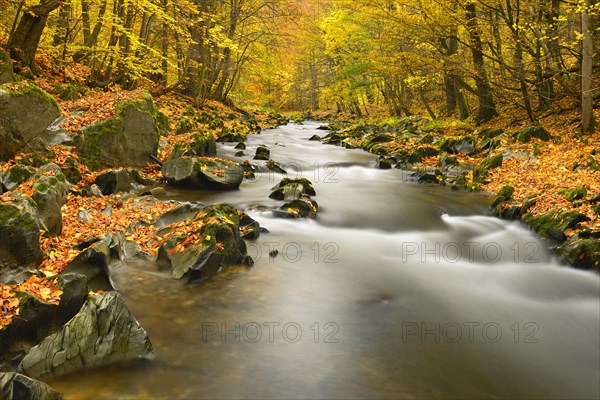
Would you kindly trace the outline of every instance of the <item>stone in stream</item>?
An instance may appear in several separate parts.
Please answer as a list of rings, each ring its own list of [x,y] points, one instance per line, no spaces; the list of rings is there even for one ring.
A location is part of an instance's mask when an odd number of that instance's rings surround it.
[[[486,178],[489,171],[491,169],[497,168],[502,166],[503,158],[503,154],[497,154],[496,156],[490,157],[483,160],[479,165],[474,168],[473,173],[473,183],[477,185],[484,183],[486,183]]]
[[[254,158],[256,160],[269,160],[270,156],[270,150],[265,146],[260,145],[256,150],[256,152]]]
[[[309,138],[309,141],[321,141],[322,138],[318,135],[314,135]]]
[[[154,353],[150,340],[146,332],[134,317],[126,306],[122,296],[117,292],[112,291],[99,294],[91,294],[78,313],[57,332],[47,337],[28,352],[19,365],[19,371],[34,378],[48,379],[83,370],[141,359],[154,359]]]
[[[154,105],[151,95],[146,91],[142,97],[143,98],[121,102],[117,104],[118,115],[109,119],[99,122],[85,128],[77,144],[77,150],[82,161],[89,167],[93,169],[98,169],[114,167],[134,167],[143,168],[151,160],[151,156],[156,157],[159,143],[160,115]]]
[[[204,133],[199,131],[192,134],[184,141],[180,141],[175,144],[171,157],[172,158],[176,158],[184,156],[188,157],[199,156],[212,157],[217,155],[216,141],[213,135],[209,133]]]
[[[377,162],[377,168],[380,169],[391,169],[393,165],[393,159],[389,157],[385,157],[379,156]]]
[[[23,281],[28,270],[34,267],[41,261],[39,216],[36,202],[30,196],[0,203],[0,282]]]
[[[34,180],[33,188],[35,190],[32,196],[38,207],[40,225],[46,232],[49,236],[58,236],[61,234],[63,225],[61,208],[66,202],[70,186],[58,165],[52,163],[41,166],[32,179]]]
[[[60,303],[56,305],[47,303],[25,292],[14,292],[19,300],[19,317],[14,319],[0,331],[0,362],[12,369],[16,368],[25,355],[27,350],[41,342],[46,337],[54,333],[79,312],[87,297],[89,289],[86,284],[86,278],[82,275],[61,273],[57,278],[57,287],[63,292],[60,297]]]
[[[208,279],[223,269],[233,265],[246,264],[251,264],[252,260],[247,254],[246,245],[240,234],[240,222],[237,209],[230,204],[225,203],[209,206],[204,208],[192,218],[187,219],[188,223],[195,228],[193,235],[198,239],[186,247],[182,244],[191,236],[167,236],[170,232],[168,226],[162,230],[163,242],[158,251],[157,264],[162,269],[170,272],[173,278],[191,281]]]
[[[176,185],[212,189],[238,189],[244,177],[244,171],[240,165],[232,161],[217,158],[197,157],[182,157],[167,160],[162,167],[162,174],[169,184]]]
[[[237,151],[239,152],[236,152],[234,156],[237,157],[242,157],[246,154],[242,151]]]
[[[244,150],[246,149],[246,145],[242,142],[240,142],[233,148],[240,150]]]
[[[258,239],[262,230],[258,222],[243,212],[240,216],[241,217],[239,222],[240,228],[240,233],[242,238],[248,240],[254,240]]]
[[[279,173],[283,174],[287,174],[287,171],[277,162],[271,159],[269,159],[266,165],[269,170]]]
[[[143,178],[137,170],[133,169],[128,170],[121,168],[114,170],[105,172],[97,176],[93,184],[97,185],[103,195],[107,195],[124,192],[127,193],[133,190],[140,192],[144,192],[145,188],[156,184],[156,181]]]
[[[76,273],[85,276],[87,285],[92,291],[103,290],[115,290],[110,278],[109,267],[112,256],[110,246],[110,238],[106,239],[102,238],[81,251],[64,269],[62,273]]]
[[[285,212],[287,215],[287,217],[300,218],[316,218],[318,210],[318,204],[314,201],[304,197],[299,199],[286,203],[280,207],[280,210]],[[286,216],[275,212],[275,216],[281,217]]]
[[[45,383],[15,372],[0,372],[0,398],[4,400],[59,400],[63,399],[63,395],[53,389]]]
[[[60,117],[60,110],[58,104],[54,98],[34,84],[27,81],[27,83],[13,83],[0,86],[0,160],[6,160],[18,153],[30,151],[45,151],[45,145],[42,139],[44,137],[46,128],[55,120]]]
[[[275,192],[272,193],[270,197],[278,200],[282,200],[281,196],[274,194],[279,190],[290,184],[298,184],[302,185],[304,189],[303,193],[308,194],[306,195],[312,196],[317,195],[313,185],[309,179],[305,178],[283,178],[279,183],[272,188]]]

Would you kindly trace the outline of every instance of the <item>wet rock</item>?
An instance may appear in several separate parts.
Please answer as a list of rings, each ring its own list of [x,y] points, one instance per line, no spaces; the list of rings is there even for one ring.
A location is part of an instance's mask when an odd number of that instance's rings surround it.
[[[23,292],[15,292],[19,302],[19,318],[14,318],[11,323],[0,331],[0,358],[5,367],[12,369],[16,368],[29,349],[39,343],[46,337],[55,332],[78,313],[85,301],[88,293],[85,276],[76,274],[62,274],[57,277],[57,287],[63,291],[59,305],[46,303],[33,296]]]
[[[225,203],[206,207],[192,219],[189,219],[189,223],[198,228],[195,233],[199,241],[181,249],[179,246],[189,237],[175,236],[169,236],[161,246],[158,252],[157,264],[164,270],[170,271],[173,278],[191,281],[208,279],[224,268],[237,264],[250,263],[251,259],[247,254],[246,246],[240,235],[240,223],[237,210],[230,204]]]
[[[321,141],[322,138],[318,135],[314,135],[309,138],[309,141]]]
[[[291,183],[286,185],[275,190],[269,197],[278,200],[291,201],[300,199],[305,192],[305,189],[303,185],[299,183]]]
[[[423,170],[415,172],[411,176],[420,184],[439,184],[440,180],[435,172]]]
[[[242,142],[240,142],[233,148],[241,150],[245,150],[246,149],[246,145]]]
[[[110,239],[103,238],[92,244],[77,255],[64,269],[62,273],[73,273],[85,276],[87,285],[90,289],[95,291],[100,290],[108,291],[109,290],[115,290],[110,277],[109,266],[111,260],[112,254],[110,247]]]
[[[455,149],[457,153],[468,155],[475,153],[476,145],[476,139],[475,139],[471,137],[465,137],[458,140],[455,146]]]
[[[160,229],[172,224],[191,219],[195,218],[202,210],[204,206],[198,204],[188,203],[163,213],[153,224],[156,228]]]
[[[576,211],[551,211],[551,212],[534,216],[530,214],[525,215],[522,219],[543,237],[552,239],[560,243],[564,242],[566,238],[565,231],[568,229],[574,229],[582,222],[591,220],[585,215]]]
[[[256,152],[254,158],[256,160],[269,160],[270,156],[270,150],[265,146],[259,146],[256,150]]]
[[[209,133],[196,132],[192,134],[184,141],[177,142],[174,147],[171,158],[188,157],[201,156],[212,157],[217,155],[216,141],[213,135]]]
[[[67,197],[70,187],[60,167],[55,164],[51,163],[43,166],[37,171],[33,178],[34,182],[33,187],[35,190],[32,196],[37,205],[40,224],[49,236],[57,236],[61,234],[63,225],[61,207],[66,203]]]
[[[116,167],[133,167],[144,168],[152,156],[157,156],[159,137],[158,114],[150,94],[146,92],[141,99],[125,101],[117,104],[118,115],[85,128],[82,137],[77,144],[77,150],[82,161],[92,169],[98,169]]]
[[[59,400],[63,399],[63,395],[56,391],[46,384],[40,381],[36,380],[15,372],[0,372],[0,397],[4,400]]]
[[[78,212],[77,220],[81,222],[87,222],[91,221],[91,218],[87,210],[82,210]]]
[[[362,142],[361,147],[365,150],[371,152],[375,146],[375,145],[390,142],[394,140],[394,136],[390,134],[380,133],[374,132],[376,133],[371,133],[367,134],[362,138]]]
[[[269,170],[279,173],[283,174],[287,174],[287,171],[281,167],[281,165],[277,162],[271,159],[269,159],[266,165]]]
[[[526,127],[514,137],[521,143],[526,143],[530,142],[532,138],[536,138],[545,141],[550,141],[551,137],[548,131],[539,124],[533,124]]]
[[[34,151],[42,151],[46,148],[41,138],[44,134],[46,128],[56,119],[60,116],[60,109],[54,98],[31,82],[25,83],[5,85],[0,85],[0,160],[6,160],[21,152]]]
[[[211,189],[238,189],[244,177],[244,171],[240,165],[231,161],[222,159],[201,157],[197,157],[187,158],[183,157],[169,160],[162,166],[162,174],[169,184]]]
[[[167,195],[167,191],[162,187],[155,187],[148,192],[149,194],[155,197],[165,196]]]
[[[9,202],[0,202],[0,281],[4,282],[15,281],[22,281],[24,276],[23,273],[35,266],[40,261],[42,256],[40,248],[40,235],[37,206],[31,198],[27,197]]]
[[[240,227],[240,233],[242,238],[248,240],[255,240],[259,238],[262,230],[258,222],[246,214],[242,213],[239,223]]]
[[[145,179],[140,175],[139,171],[131,169],[131,170],[121,168],[114,170],[105,172],[97,176],[94,183],[99,188],[103,195],[110,195],[110,194],[134,191],[141,186],[147,186],[156,184],[156,182],[149,179]]]
[[[238,151],[240,152],[236,152],[234,156],[237,157],[243,157],[245,155],[243,151]]]
[[[286,203],[280,207],[280,211],[281,210],[288,214],[289,217],[300,218],[316,218],[318,210],[318,205],[315,201],[305,198],[300,199],[296,200]]]
[[[303,186],[303,193],[311,196],[315,196],[316,192],[313,185],[309,179],[305,178],[283,178],[277,185],[272,188],[274,191],[270,197],[279,200],[283,200],[283,197],[279,195],[275,195],[274,193],[290,184],[299,184]]]
[[[576,240],[569,241],[562,246],[558,248],[558,252],[568,264],[580,269],[600,271],[600,240],[596,239],[574,239]]]
[[[19,370],[29,376],[44,379],[61,376],[73,372],[114,364],[118,364],[139,359],[151,359],[155,357],[150,341],[146,332],[127,308],[121,294],[112,291],[89,296],[86,302],[78,313],[57,332],[47,337],[38,345],[32,348],[19,365]]]
[[[388,157],[383,157],[379,156],[377,162],[377,168],[380,169],[391,169],[393,165],[393,159]]]

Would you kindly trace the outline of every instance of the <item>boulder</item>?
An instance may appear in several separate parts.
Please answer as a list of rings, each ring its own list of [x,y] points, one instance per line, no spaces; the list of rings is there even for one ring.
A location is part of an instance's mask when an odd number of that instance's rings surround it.
[[[244,150],[246,149],[246,145],[242,142],[240,142],[233,148],[240,150]]]
[[[485,180],[490,169],[498,168],[498,167],[502,166],[503,158],[502,154],[497,154],[496,156],[490,157],[483,160],[479,165],[474,168],[473,173],[473,183],[477,185],[487,182]]]
[[[109,265],[112,257],[110,245],[110,238],[103,238],[93,243],[83,250],[64,268],[63,273],[73,273],[82,275],[86,277],[86,283],[90,290],[96,291],[101,290],[107,291],[115,289],[110,278]]]
[[[424,146],[416,149],[409,157],[407,161],[409,163],[418,163],[422,162],[424,158],[433,157],[439,155],[440,151],[433,147],[428,146]]]
[[[133,167],[144,168],[152,156],[156,156],[159,142],[158,114],[150,95],[147,91],[141,99],[125,101],[117,104],[118,115],[85,128],[81,137],[77,144],[77,150],[82,161],[92,169],[98,169],[114,167]]]
[[[536,138],[544,141],[548,141],[552,138],[549,133],[545,128],[538,124],[533,124],[526,127],[520,132],[516,133],[515,139],[522,143],[526,143],[530,142],[532,138]]]
[[[24,292],[15,292],[19,302],[19,318],[13,318],[12,322],[0,331],[0,358],[3,364],[12,369],[16,368],[28,350],[39,343],[46,337],[55,332],[78,313],[87,298],[88,292],[85,276],[76,274],[67,274],[63,273],[57,277],[57,286],[62,292],[59,305],[46,303],[36,297]]]
[[[146,179],[141,176],[138,170],[132,169],[125,169],[121,168],[116,170],[108,171],[97,176],[93,184],[97,185],[103,195],[107,195],[124,192],[127,193],[131,191],[143,191],[144,187],[157,184],[155,180],[150,179]]]
[[[32,196],[38,207],[40,225],[46,232],[49,236],[58,236],[61,234],[63,225],[61,208],[66,202],[70,186],[58,165],[52,163],[42,166],[33,177],[34,181],[33,187],[35,190]]]
[[[180,158],[172,158],[165,162],[162,168],[162,174],[169,184],[211,189],[238,189],[244,177],[244,171],[240,165],[234,162],[227,160],[215,158],[199,157],[182,157]]]
[[[256,160],[269,160],[270,156],[270,150],[265,146],[259,146],[256,150],[256,152],[254,158]]]
[[[245,213],[241,213],[240,218],[239,224],[240,234],[243,239],[250,240],[256,240],[259,238],[262,231],[259,223]]]
[[[596,239],[581,239],[577,240],[569,241],[562,246],[558,248],[558,253],[562,256],[565,261],[576,268],[590,270],[600,271],[600,240]]]
[[[24,277],[22,275],[28,268],[35,267],[37,263],[41,261],[40,236],[37,205],[30,196],[9,202],[0,202],[0,281],[7,282],[14,280],[19,281]]]
[[[309,141],[321,141],[322,138],[318,135],[314,135],[309,138]]]
[[[122,296],[117,292],[113,291],[90,295],[78,313],[57,332],[47,337],[39,344],[32,348],[19,364],[19,371],[31,377],[47,379],[60,376],[77,371],[114,364],[120,364],[138,359],[154,359],[153,348],[146,332],[127,308]]]
[[[240,235],[240,223],[237,209],[230,204],[225,203],[205,207],[191,219],[187,220],[190,225],[196,227],[193,236],[198,239],[186,246],[182,244],[189,240],[190,236],[179,236],[172,234],[168,228],[163,229],[163,238],[164,242],[159,249],[158,253],[157,262],[160,268],[170,272],[173,278],[180,279],[184,278],[188,281],[204,280],[214,275],[224,268],[234,265],[252,262],[247,253],[246,246]]]
[[[63,399],[63,395],[56,391],[46,384],[40,381],[36,380],[15,372],[0,372],[0,397],[4,400],[59,400]]]
[[[445,168],[459,165],[459,162],[456,156],[448,155],[445,155],[441,156],[438,162],[438,166],[442,168]]]
[[[272,188],[273,192],[270,197],[279,200],[283,200],[283,197],[275,194],[280,189],[282,189],[288,185],[293,184],[298,184],[302,185],[303,189],[303,193],[308,194],[306,195],[312,196],[317,195],[313,185],[309,179],[305,178],[283,178],[279,183]]]
[[[379,156],[377,162],[377,168],[380,169],[391,169],[393,165],[393,159],[389,157],[385,157]]]
[[[178,158],[184,156],[188,157],[199,156],[216,156],[217,153],[216,142],[212,134],[205,134],[199,131],[190,135],[188,139],[176,143],[170,158]]]
[[[0,174],[0,184],[2,184],[7,191],[11,191],[21,184],[27,181],[33,177],[36,173],[36,169],[32,167],[23,165],[16,165],[11,168]]]
[[[54,98],[34,84],[29,83],[7,84],[0,86],[0,160],[6,160],[21,152],[44,150],[44,144],[41,138],[45,135],[46,128],[61,115],[58,104]]]
[[[575,229],[582,222],[588,221],[591,219],[584,214],[577,211],[563,211],[557,210],[544,214],[534,215],[528,214],[523,217],[524,222],[531,226],[540,236],[552,239],[560,243],[564,242],[567,237],[565,233],[568,229]]]
[[[14,73],[11,59],[7,52],[0,48],[0,84],[8,83],[16,81]]]

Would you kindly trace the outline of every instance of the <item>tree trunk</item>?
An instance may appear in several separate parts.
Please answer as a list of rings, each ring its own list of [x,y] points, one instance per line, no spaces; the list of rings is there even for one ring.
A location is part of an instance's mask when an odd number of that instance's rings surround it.
[[[44,29],[46,25],[49,14],[61,5],[62,0],[48,0],[25,10],[17,27],[9,40],[10,45],[9,48],[10,54],[13,59],[20,62],[22,66],[35,69],[35,55]]]
[[[582,113],[582,133],[594,133],[593,99],[592,86],[592,76],[593,54],[594,46],[590,29],[590,21],[589,10],[591,6],[591,0],[584,0],[584,7],[581,18],[582,18],[581,27],[583,36],[582,51],[581,83],[582,93],[581,101]]]
[[[481,37],[481,32],[478,25],[475,4],[469,2],[465,7],[467,19],[467,29],[469,33],[471,43],[472,55],[475,71],[475,81],[477,88],[477,93],[479,104],[476,120],[478,123],[487,122],[497,115],[493,96],[486,72],[485,68],[482,42]]]

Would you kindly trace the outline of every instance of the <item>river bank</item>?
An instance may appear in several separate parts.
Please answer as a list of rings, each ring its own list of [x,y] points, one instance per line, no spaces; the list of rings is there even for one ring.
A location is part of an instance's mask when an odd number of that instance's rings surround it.
[[[321,128],[329,132],[321,138],[316,136],[311,139],[348,148],[361,148],[378,156],[378,169],[398,168],[413,171],[415,180],[421,183],[448,185],[455,190],[486,191],[495,196],[490,206],[495,216],[509,220],[519,220],[535,230],[566,263],[577,268],[600,271],[600,140],[597,136],[583,137],[568,133],[564,126],[550,125],[550,131],[538,124],[500,128],[498,124],[479,127],[466,123],[428,121],[420,116],[369,124],[363,121],[358,123],[340,122]]]

